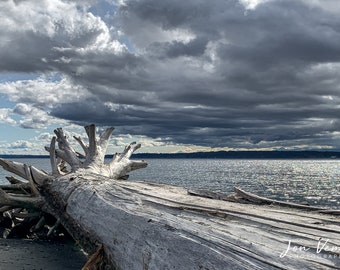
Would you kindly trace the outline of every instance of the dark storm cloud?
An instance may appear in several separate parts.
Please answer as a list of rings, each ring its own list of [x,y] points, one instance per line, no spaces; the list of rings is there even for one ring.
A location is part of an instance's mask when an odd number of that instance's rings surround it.
[[[331,89],[322,89],[321,81],[306,80],[303,73],[313,65],[338,61],[339,57],[339,21],[333,16],[320,9],[310,7],[300,1],[275,1],[261,5],[245,14],[244,8],[236,1],[217,1],[213,4],[203,1],[199,3],[187,1],[128,1],[121,11],[122,21],[127,23],[121,26],[129,35],[132,40],[138,38],[139,26],[152,24],[168,31],[177,29],[190,31],[195,37],[189,42],[175,41],[153,42],[152,38],[146,48],[149,59],[145,59],[143,71],[144,81],[135,73],[131,75],[129,67],[124,73],[129,75],[124,83],[114,84],[119,89],[125,91],[132,88],[141,91],[135,97],[124,101],[115,94],[115,90],[107,91],[108,98],[112,97],[111,101],[130,105],[143,106],[138,109],[129,108],[114,112],[116,124],[125,126],[126,131],[131,132],[139,125],[143,125],[138,131],[150,136],[168,136],[179,142],[219,146],[234,145],[233,140],[254,144],[264,141],[289,141],[316,137],[329,128],[327,121],[336,117],[338,110],[332,107],[320,96],[328,94]],[[143,102],[152,104],[153,110],[147,110],[136,97],[144,96],[146,91],[152,91],[151,98],[156,99],[158,104],[144,97]],[[203,69],[204,64],[213,65],[212,73]],[[208,53],[208,42],[216,47],[214,52]],[[313,118],[320,118],[318,123],[309,120]]]
[[[8,69],[43,70],[53,70],[65,75],[75,85],[80,85],[91,94],[78,101],[72,100],[50,105],[50,115],[80,123],[94,122],[100,125],[113,125],[122,133],[141,134],[153,137],[169,138],[175,142],[219,147],[223,146],[245,148],[311,146],[337,146],[333,136],[340,130],[337,118],[339,114],[340,86],[340,17],[337,11],[302,0],[274,0],[259,4],[256,8],[248,10],[237,0],[196,1],[168,0],[126,0],[123,5],[113,7],[104,21],[84,13],[80,14],[72,31],[67,28],[67,20],[59,22],[60,26],[55,25],[53,34],[26,31],[17,37],[16,50],[19,54],[6,54],[4,48],[10,48],[8,44],[0,50],[4,60],[0,67],[4,70]],[[27,62],[23,56],[25,53],[21,44],[27,42]],[[113,43],[117,39],[127,47]]]
[[[174,42],[160,43],[155,42],[151,45],[150,45],[148,49],[154,56],[157,55],[161,58],[174,58],[182,56],[197,57],[198,57],[204,54],[208,41],[209,40],[201,38],[197,38],[187,43],[175,41]]]

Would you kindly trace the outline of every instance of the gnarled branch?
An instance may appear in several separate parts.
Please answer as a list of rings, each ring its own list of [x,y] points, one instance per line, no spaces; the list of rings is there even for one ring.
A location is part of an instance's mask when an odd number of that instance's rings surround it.
[[[141,145],[134,142],[127,146],[121,154],[116,154],[114,158],[107,164],[104,162],[106,150],[108,146],[109,140],[114,128],[110,127],[105,130],[100,134],[98,140],[96,137],[96,129],[95,125],[89,125],[85,127],[89,143],[88,147],[80,137],[74,137],[75,139],[80,145],[84,151],[84,155],[78,154],[73,148],[61,128],[55,129],[56,138],[52,138],[50,147],[44,147],[50,154],[52,170],[52,175],[58,176],[62,173],[56,162],[56,157],[67,163],[71,166],[73,173],[79,169],[83,169],[89,172],[95,173],[115,179],[127,179],[128,177],[127,173],[134,170],[147,167],[147,163],[143,160],[139,161],[132,161],[129,159],[134,151],[135,151],[141,147]],[[56,140],[58,143],[59,149],[54,148]],[[84,158],[85,160],[81,162],[80,158]]]
[[[146,167],[147,163],[144,161],[133,161],[129,159],[132,153],[140,147],[140,144],[132,143],[126,147],[124,151],[116,156],[111,162],[105,163],[105,155],[109,142],[110,137],[114,129],[109,127],[101,133],[97,139],[95,125],[90,125],[85,127],[89,143],[88,147],[80,137],[74,137],[83,149],[84,154],[78,153],[72,146],[62,128],[58,128],[54,130],[55,135],[51,141],[50,145],[44,148],[50,153],[51,173],[47,173],[34,167],[17,162],[0,159],[0,165],[6,170],[19,176],[28,181],[24,181],[11,177],[6,177],[10,184],[0,186],[0,216],[4,213],[11,217],[13,224],[26,223],[31,224],[30,231],[34,232],[42,227],[45,220],[44,214],[54,215],[56,219],[53,226],[49,226],[48,236],[52,235],[61,222],[59,210],[55,208],[55,197],[48,203],[45,197],[46,193],[46,187],[53,182],[57,182],[65,175],[70,182],[75,178],[71,175],[67,177],[67,173],[74,173],[81,170],[80,174],[97,174],[108,177],[112,179],[128,179],[127,173],[133,170]],[[35,218],[36,222],[33,225],[30,219]],[[67,164],[71,167],[71,172],[67,168]]]

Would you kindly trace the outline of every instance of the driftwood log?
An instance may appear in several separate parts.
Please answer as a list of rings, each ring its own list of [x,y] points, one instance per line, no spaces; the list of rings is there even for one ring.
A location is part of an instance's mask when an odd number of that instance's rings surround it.
[[[33,231],[41,227],[47,215],[55,217],[55,224],[48,227],[48,234],[54,234],[59,226],[65,228],[70,234],[89,254],[93,254],[84,269],[181,269],[340,269],[340,221],[338,216],[317,212],[325,209],[306,209],[284,208],[285,205],[259,205],[230,202],[230,197],[212,192],[190,191],[180,187],[140,182],[121,181],[118,179],[127,179],[127,172],[147,166],[146,161],[133,161],[129,159],[131,154],[141,146],[133,142],[120,154],[116,154],[110,163],[104,164],[105,151],[113,129],[107,129],[97,139],[95,133],[95,125],[87,126],[88,145],[80,138],[76,138],[85,154],[78,154],[71,146],[62,129],[57,129],[50,146],[46,148],[50,153],[52,170],[49,174],[30,166],[1,159],[0,164],[7,170],[25,179],[24,181],[9,177],[10,185],[2,186],[0,190],[0,211],[4,217],[12,217],[18,222],[26,222]],[[253,196],[240,190],[233,199],[244,198],[249,202]]]

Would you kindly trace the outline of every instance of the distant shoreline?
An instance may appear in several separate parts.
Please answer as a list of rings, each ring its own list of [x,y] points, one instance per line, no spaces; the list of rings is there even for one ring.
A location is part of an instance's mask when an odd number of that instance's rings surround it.
[[[340,159],[340,152],[334,151],[220,151],[216,152],[204,152],[182,153],[135,153],[132,158],[136,159],[138,158],[141,159],[179,159],[188,158],[211,159]],[[49,158],[49,155],[0,155],[0,158],[12,159],[13,158]],[[114,155],[108,155],[105,157],[110,158]]]

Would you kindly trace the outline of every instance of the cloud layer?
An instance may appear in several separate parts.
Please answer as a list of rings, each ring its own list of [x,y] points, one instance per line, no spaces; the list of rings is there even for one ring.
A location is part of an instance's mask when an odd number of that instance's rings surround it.
[[[38,128],[52,121],[68,120],[72,123],[83,124],[92,122],[105,126],[115,126],[120,134],[143,135],[173,142],[215,147],[248,148],[337,148],[339,144],[340,56],[340,9],[331,1],[283,0],[254,1],[222,0],[211,1],[197,0],[163,0],[79,1],[43,1],[37,6],[34,0],[8,1],[0,2],[0,14],[2,18],[0,49],[0,72],[21,72],[44,75],[28,80],[0,83],[0,92],[8,95],[10,100],[18,104],[10,112],[23,116],[20,123],[23,127]],[[10,123],[8,108],[0,110],[0,121]]]

